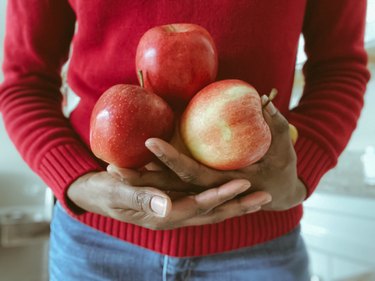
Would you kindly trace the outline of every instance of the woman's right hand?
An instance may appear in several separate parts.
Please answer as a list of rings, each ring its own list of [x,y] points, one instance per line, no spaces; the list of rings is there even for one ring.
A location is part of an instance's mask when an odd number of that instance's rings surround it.
[[[232,180],[220,186],[206,190],[198,194],[192,194],[183,193],[175,199],[168,196],[168,192],[152,187],[139,187],[131,186],[121,179],[104,172],[92,172],[84,175],[71,184],[67,194],[70,200],[79,207],[87,211],[97,213],[118,220],[138,225],[155,230],[170,229],[187,226],[216,223],[229,218],[257,211],[268,201],[269,194],[262,191],[252,193],[242,197],[237,196],[250,188],[249,181],[241,179]]]

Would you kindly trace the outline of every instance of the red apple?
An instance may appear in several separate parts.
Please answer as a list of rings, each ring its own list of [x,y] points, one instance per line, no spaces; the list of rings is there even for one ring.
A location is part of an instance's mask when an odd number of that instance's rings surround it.
[[[151,137],[158,137],[168,141],[172,137],[174,126],[174,116],[173,112],[167,103],[161,98],[150,91],[138,86],[132,85],[120,84],[112,87],[105,91],[95,105],[91,116],[90,129],[90,145],[93,152],[97,157],[107,162],[123,168],[138,168],[143,166],[153,159],[153,155],[145,146],[145,141]]]
[[[181,119],[181,135],[183,140],[194,158],[204,164],[210,167],[221,170],[233,170],[245,167],[260,160],[268,150],[271,142],[271,135],[269,127],[263,117],[261,100],[259,95],[254,87],[240,80],[223,80],[209,85],[197,93],[189,103]]]
[[[217,51],[213,39],[207,30],[200,26],[195,24],[179,23],[159,26],[149,29],[141,38],[138,45],[136,55],[136,67],[137,71],[143,71],[144,87],[152,91],[163,98],[173,106],[179,108],[184,107],[193,96],[201,89],[215,80],[217,74],[218,62]]]

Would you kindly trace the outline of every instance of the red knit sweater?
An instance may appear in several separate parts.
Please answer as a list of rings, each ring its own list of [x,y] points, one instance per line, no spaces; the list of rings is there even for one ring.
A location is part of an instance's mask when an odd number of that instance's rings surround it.
[[[205,255],[257,244],[285,234],[298,224],[302,215],[302,206],[285,211],[273,212],[261,211],[215,224],[162,231],[155,231],[118,221],[92,213],[77,214],[67,205],[66,190],[73,181],[87,172],[104,169],[90,152],[88,144],[89,136],[89,117],[94,104],[103,91],[116,83],[137,83],[134,60],[136,47],[141,35],[152,26],[169,23],[190,22],[200,24],[209,31],[217,44],[219,56],[219,70],[218,79],[235,78],[249,82],[261,93],[268,93],[273,86],[280,91],[275,103],[288,120],[298,128],[300,136],[295,146],[298,158],[298,172],[308,189],[308,196],[312,193],[324,173],[335,165],[338,157],[346,145],[355,126],[363,104],[363,96],[369,76],[366,66],[367,58],[363,45],[365,6],[365,0],[295,0],[273,1],[245,0],[179,0],[148,1],[60,0],[47,1],[33,0],[10,0],[8,4],[4,63],[3,67],[5,80],[0,89],[0,107],[9,135],[27,163],[52,189],[59,201],[81,222],[113,236],[155,251],[174,256]],[[290,112],[289,105],[294,74],[298,39],[302,31],[305,37],[308,60],[304,68],[306,81],[303,96],[298,106]],[[73,42],[68,78],[69,85],[82,99],[68,121],[61,112],[60,73],[62,64],[67,60],[71,43]],[[79,25],[75,34],[75,21]]]

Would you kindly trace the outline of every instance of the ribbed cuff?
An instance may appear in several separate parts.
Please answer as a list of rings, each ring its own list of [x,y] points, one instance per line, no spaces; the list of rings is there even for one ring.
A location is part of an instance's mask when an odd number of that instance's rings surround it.
[[[301,181],[303,181],[307,189],[306,199],[310,196],[316,188],[320,180],[325,173],[336,165],[337,161],[334,157],[319,147],[317,143],[310,140],[306,138],[300,137],[295,145],[295,148],[297,156],[297,169],[298,175]]]
[[[99,163],[95,161],[94,157],[90,154],[88,150],[81,146],[76,144],[65,144],[53,148],[46,153],[43,157],[39,168],[38,173],[48,186],[52,189],[55,196],[66,210],[76,215],[84,213],[84,210],[81,209],[72,202],[71,202],[67,196],[67,190],[71,183],[81,176],[89,172],[103,170]]]

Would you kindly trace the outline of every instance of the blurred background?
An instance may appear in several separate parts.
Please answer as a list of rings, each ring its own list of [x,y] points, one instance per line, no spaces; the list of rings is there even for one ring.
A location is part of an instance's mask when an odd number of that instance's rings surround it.
[[[305,212],[302,224],[302,232],[309,251],[311,262],[311,281],[362,281],[375,280],[375,130],[375,79],[371,78],[365,98],[365,106],[358,124],[349,144],[339,160],[339,164],[323,178],[314,194],[305,204]],[[7,136],[0,114],[0,281],[47,281],[49,223],[51,218],[53,202],[53,196],[42,181],[30,170],[18,154]],[[366,36],[366,45],[369,55],[369,68],[374,78],[375,74],[375,0],[368,0]],[[305,58],[303,51],[303,41],[301,38],[301,47],[299,52],[292,105],[298,101],[303,87],[303,78],[300,71]],[[0,63],[2,63],[4,31],[5,27],[5,0],[0,3]],[[4,79],[0,71],[0,83]]]

